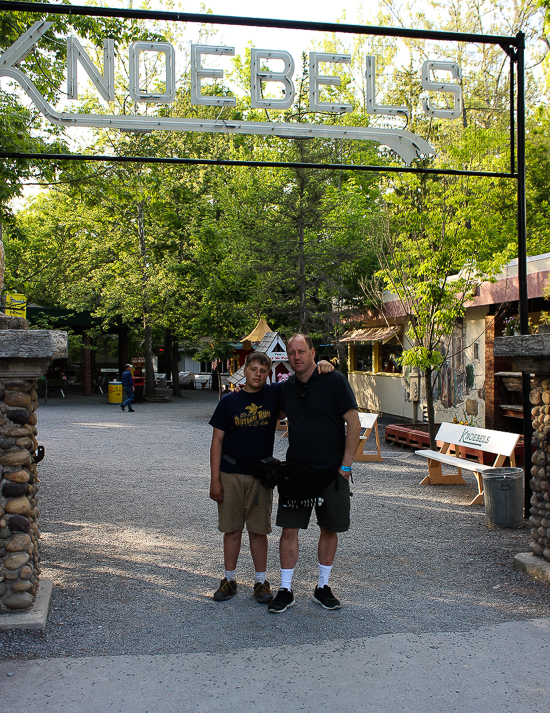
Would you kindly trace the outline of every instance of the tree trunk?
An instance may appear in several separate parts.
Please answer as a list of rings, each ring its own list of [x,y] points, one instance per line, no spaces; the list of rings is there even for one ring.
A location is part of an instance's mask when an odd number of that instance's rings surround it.
[[[0,222],[0,293],[2,293],[4,284],[5,261],[5,257],[3,241],[3,226]]]
[[[152,334],[152,328],[150,322],[150,315],[146,313],[144,308],[144,340],[145,374],[145,396],[155,396],[155,381],[153,361]]]
[[[435,417],[433,395],[433,389],[432,378],[433,372],[431,367],[425,368],[425,382],[426,394],[427,410],[430,444],[430,448],[437,451],[435,435],[436,437]]]
[[[300,218],[299,231],[299,249],[300,251],[299,266],[300,310],[300,331],[302,332],[307,331],[306,326],[306,268],[305,257],[304,234],[304,229],[302,220]]]
[[[220,358],[216,367],[216,370],[218,378],[218,389],[219,399],[221,399],[222,395],[222,381],[221,377],[222,367],[222,362]]]
[[[166,328],[164,335],[164,369],[166,376],[167,381],[171,379],[173,370],[172,365],[172,337],[171,328]]]
[[[182,396],[180,383],[179,380],[179,353],[178,342],[172,338],[171,345],[172,380],[173,382],[173,396],[178,397]]]
[[[141,200],[137,205],[138,228],[140,252],[141,256],[141,274],[143,301],[144,352],[146,373],[145,376],[145,396],[154,396],[155,392],[155,382],[153,362],[151,311],[148,293],[147,258],[144,222],[143,202]]]
[[[348,371],[348,363],[347,359],[348,353],[347,346],[339,342],[337,344],[338,366],[339,370],[342,374],[347,375]]]

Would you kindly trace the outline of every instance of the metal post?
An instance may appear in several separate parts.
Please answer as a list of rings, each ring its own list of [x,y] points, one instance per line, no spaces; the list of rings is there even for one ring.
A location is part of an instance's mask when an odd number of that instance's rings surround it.
[[[516,140],[515,131],[515,85],[514,58],[512,55],[510,58],[510,173],[515,174],[515,144]]]
[[[526,232],[526,176],[525,153],[525,106],[524,61],[525,35],[518,32],[516,57],[517,65],[517,213],[518,247],[519,313],[521,334],[529,335],[528,314],[527,257]],[[528,512],[532,493],[529,485],[531,466],[531,444],[532,438],[530,392],[530,377],[529,373],[523,373],[522,391],[523,397],[523,426],[524,446],[525,498],[524,502],[526,515]]]

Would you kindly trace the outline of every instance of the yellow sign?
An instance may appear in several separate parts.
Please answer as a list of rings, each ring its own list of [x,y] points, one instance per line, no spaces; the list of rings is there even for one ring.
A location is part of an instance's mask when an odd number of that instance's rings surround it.
[[[6,307],[5,314],[18,317],[26,318],[26,312],[27,300],[26,296],[18,293],[6,293],[5,297],[6,301]]]

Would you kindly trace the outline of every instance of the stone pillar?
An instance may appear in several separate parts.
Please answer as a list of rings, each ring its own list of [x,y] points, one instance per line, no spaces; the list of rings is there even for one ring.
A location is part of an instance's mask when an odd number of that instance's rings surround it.
[[[532,461],[530,487],[532,492],[530,514],[529,520],[532,527],[531,531],[532,541],[530,549],[533,554],[541,556],[550,562],[550,456],[549,451],[550,429],[550,378],[538,375],[534,377],[533,387],[530,396],[533,431],[533,445],[536,449],[532,456]]]
[[[39,511],[37,505],[39,485],[34,457],[38,448],[35,410],[38,404],[35,380],[0,380],[0,409],[1,415],[0,462],[2,467],[1,512],[3,516],[0,522],[0,541],[3,545],[0,550],[0,557],[4,557],[3,566],[3,580],[0,584],[0,599],[2,606],[12,610],[24,609],[32,604],[40,574],[39,533],[38,523]]]
[[[0,581],[0,612],[27,609],[34,601],[40,577],[39,517],[38,494],[40,485],[37,472],[37,406],[36,379],[44,374],[53,359],[67,357],[67,333],[44,330],[7,329],[3,327],[0,331]]]
[[[550,430],[550,335],[539,328],[539,334],[498,338],[495,342],[495,355],[510,358],[516,369],[524,373],[535,374],[530,397],[533,437],[531,445],[535,450],[531,457],[531,471],[525,473],[530,489],[530,517],[532,541],[530,545],[530,552],[550,562],[550,457],[549,452]]]
[[[92,391],[92,370],[91,359],[90,338],[88,334],[84,333],[83,338],[84,347],[83,352],[83,395],[91,395]]]

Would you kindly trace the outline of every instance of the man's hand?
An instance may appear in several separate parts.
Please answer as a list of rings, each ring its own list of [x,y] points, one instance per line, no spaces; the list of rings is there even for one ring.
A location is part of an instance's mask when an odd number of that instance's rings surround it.
[[[341,467],[338,470],[339,474],[343,476],[346,480],[348,480],[350,479],[351,471],[346,471],[348,472],[343,471]]]
[[[333,364],[325,360],[320,360],[317,365],[317,369],[319,374],[324,374],[332,372],[335,368]]]
[[[222,502],[224,494],[223,487],[220,481],[211,482],[209,497],[216,502]]]
[[[343,415],[346,427],[345,450],[342,465],[351,468],[357,448],[359,444],[361,428],[357,409],[351,409]],[[352,471],[342,471],[340,466],[339,473],[348,481]]]

